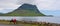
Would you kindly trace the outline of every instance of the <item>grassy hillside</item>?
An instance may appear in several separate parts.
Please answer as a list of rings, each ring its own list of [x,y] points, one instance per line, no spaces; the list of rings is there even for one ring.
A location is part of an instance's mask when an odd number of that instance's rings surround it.
[[[37,5],[26,4],[24,4],[17,9],[13,11],[6,14],[3,15],[12,16],[46,16],[38,10],[36,6]]]

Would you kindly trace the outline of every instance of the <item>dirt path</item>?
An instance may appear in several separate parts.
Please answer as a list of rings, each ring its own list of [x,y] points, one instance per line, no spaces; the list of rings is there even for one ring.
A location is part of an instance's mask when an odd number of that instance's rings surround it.
[[[15,25],[10,25],[0,24],[0,26],[17,26]]]
[[[0,24],[0,26],[23,26],[21,25],[13,25],[15,24],[12,25]]]

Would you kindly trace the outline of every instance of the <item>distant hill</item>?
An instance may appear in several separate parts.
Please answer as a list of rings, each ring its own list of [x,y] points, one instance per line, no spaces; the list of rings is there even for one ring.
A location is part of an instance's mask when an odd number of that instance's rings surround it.
[[[15,10],[6,14],[3,15],[12,16],[46,16],[38,10],[36,6],[37,5],[26,4],[24,4]]]

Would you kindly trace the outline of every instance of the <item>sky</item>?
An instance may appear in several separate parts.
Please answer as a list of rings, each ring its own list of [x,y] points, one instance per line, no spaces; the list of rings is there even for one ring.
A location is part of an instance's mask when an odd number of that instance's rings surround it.
[[[36,5],[40,12],[41,12],[46,15],[49,15],[60,16],[60,0],[0,0],[0,13],[7,13],[12,11],[16,9],[20,6],[25,3]]]

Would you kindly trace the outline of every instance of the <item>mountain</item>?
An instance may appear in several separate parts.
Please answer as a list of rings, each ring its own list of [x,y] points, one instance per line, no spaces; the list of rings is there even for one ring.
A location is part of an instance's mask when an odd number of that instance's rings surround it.
[[[28,4],[21,4],[23,5],[19,7],[15,10],[4,15],[15,16],[44,16],[44,14],[43,14],[37,9],[36,5]]]

